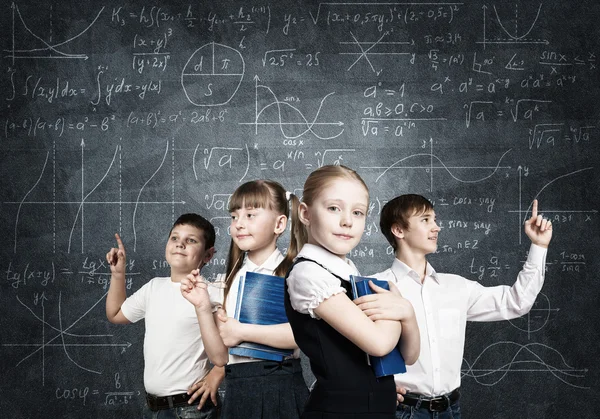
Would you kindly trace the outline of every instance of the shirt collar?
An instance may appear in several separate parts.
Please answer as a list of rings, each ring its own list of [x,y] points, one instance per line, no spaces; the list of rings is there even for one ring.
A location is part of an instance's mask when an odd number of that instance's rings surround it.
[[[418,283],[420,283],[420,275],[406,264],[395,257],[391,267],[392,271],[398,280],[407,276]],[[439,283],[439,276],[431,265],[427,261],[426,268],[426,277],[430,277],[438,283]]]
[[[264,270],[275,271],[283,257],[279,249],[277,247],[270,256],[259,266],[257,265],[249,259],[247,253],[245,253],[244,262],[243,262],[247,268],[247,271],[251,272],[255,272],[259,270]]]
[[[307,243],[303,246],[296,259],[301,257],[312,260],[320,264],[324,267],[331,273],[340,277],[348,281],[350,275],[358,275],[359,273],[353,262],[349,258],[342,259],[323,248],[319,246]]]

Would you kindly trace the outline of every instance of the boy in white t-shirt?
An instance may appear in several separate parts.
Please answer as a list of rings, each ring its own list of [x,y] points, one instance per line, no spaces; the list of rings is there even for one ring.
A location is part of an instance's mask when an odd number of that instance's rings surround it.
[[[112,273],[110,286],[106,301],[106,314],[109,321],[118,324],[130,324],[145,318],[144,357],[144,384],[147,395],[147,403],[144,410],[144,418],[176,418],[180,417],[210,419],[219,417],[215,404],[218,387],[210,388],[211,396],[201,409],[188,403],[189,397],[187,391],[194,383],[205,379],[210,367],[201,337],[197,317],[193,306],[184,299],[180,291],[180,280],[195,269],[200,269],[211,260],[214,253],[215,230],[211,223],[198,214],[184,214],[176,220],[170,232],[165,251],[165,257],[171,268],[171,277],[153,278],[130,297],[126,298],[125,275],[126,258],[124,245],[119,235],[115,234],[119,248],[112,248],[106,255]]]

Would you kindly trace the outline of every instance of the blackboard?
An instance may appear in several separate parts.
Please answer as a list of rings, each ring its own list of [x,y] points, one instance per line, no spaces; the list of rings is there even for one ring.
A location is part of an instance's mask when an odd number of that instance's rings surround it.
[[[118,231],[128,249],[128,294],[156,275],[168,275],[163,246],[172,223],[179,214],[194,211],[208,216],[218,229],[216,258],[206,271],[210,277],[223,272],[228,243],[227,197],[240,183],[257,178],[274,178],[299,195],[307,173],[324,164],[344,164],[359,171],[371,189],[371,205],[364,237],[351,256],[364,275],[387,269],[393,256],[377,226],[381,205],[397,194],[415,192],[433,200],[442,228],[438,252],[429,259],[438,271],[457,273],[487,285],[511,284],[526,257],[529,244],[521,226],[535,197],[554,224],[554,237],[548,254],[546,283],[531,313],[516,321],[469,325],[462,372],[463,408],[465,418],[595,418],[600,399],[598,390],[599,288],[597,284],[599,225],[600,87],[600,4],[595,1],[352,2],[264,1],[181,2],[180,1],[3,1],[0,17],[2,48],[0,143],[2,270],[0,301],[1,416],[15,418],[60,417],[138,417],[143,403],[143,325],[109,325],[103,310],[109,274],[104,257]]]

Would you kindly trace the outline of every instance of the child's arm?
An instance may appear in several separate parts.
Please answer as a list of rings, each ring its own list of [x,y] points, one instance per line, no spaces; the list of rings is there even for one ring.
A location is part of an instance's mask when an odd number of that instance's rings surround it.
[[[353,301],[372,321],[381,320],[393,320],[400,321],[402,326],[401,339],[400,337],[399,348],[407,365],[413,365],[417,360],[420,353],[420,334],[413,307],[411,303],[401,295],[394,283],[389,282],[390,291],[389,292],[369,281],[370,288],[377,293],[363,296]]]
[[[407,299],[403,298],[400,292],[393,282],[388,281],[390,292],[378,286],[369,280],[369,286],[375,293],[362,296],[353,301],[371,320],[395,320],[402,321],[416,318],[412,304]]]
[[[199,270],[195,269],[181,281],[181,293],[188,301],[194,305],[205,350],[211,362],[217,366],[224,366],[229,361],[228,350],[220,336],[216,318],[217,314],[213,314],[209,295],[207,289],[208,285],[200,275]]]
[[[113,248],[107,253],[106,258],[111,270],[111,279],[108,293],[106,299],[106,316],[111,323],[120,324],[128,324],[130,322],[121,311],[121,307],[126,298],[125,272],[126,260],[125,248],[119,235],[116,232],[115,237],[119,248]]]
[[[418,360],[420,353],[420,332],[416,318],[413,314],[412,318],[401,321],[402,327],[402,331],[399,346],[400,351],[407,365],[413,365]]]
[[[538,213],[538,201],[534,200],[532,206],[532,217],[525,222],[524,230],[532,242],[527,259],[522,269],[518,274],[516,282],[511,286],[502,285],[493,287],[485,287],[473,280],[467,283],[469,296],[467,315],[467,321],[488,321],[509,320],[527,314],[531,309],[543,285],[545,277],[545,264],[547,249],[552,237],[552,223]]]
[[[219,324],[219,332],[224,343],[228,347],[235,346],[242,342],[252,342],[282,349],[296,349],[297,345],[294,339],[291,327],[288,323],[272,325],[260,325],[241,323],[234,318],[228,317],[224,311],[219,310],[218,314]]]
[[[398,343],[402,329],[401,322],[386,320],[379,320],[373,321],[360,310],[348,297],[345,293],[338,293],[324,300],[314,309],[314,313],[348,339],[364,351],[370,355],[377,356],[384,356],[391,352]]]

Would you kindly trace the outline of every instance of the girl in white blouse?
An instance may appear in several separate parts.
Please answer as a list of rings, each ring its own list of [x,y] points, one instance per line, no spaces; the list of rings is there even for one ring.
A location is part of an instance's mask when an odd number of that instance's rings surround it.
[[[413,364],[418,357],[420,344],[418,328],[412,307],[408,301],[402,298],[396,287],[390,282],[390,291],[369,284],[389,305],[385,320],[376,320],[361,310],[352,300],[349,282],[349,275],[359,275],[356,267],[346,256],[359,242],[364,230],[369,201],[368,188],[357,173],[343,166],[324,166],[311,173],[306,181],[298,215],[307,230],[307,243],[302,248],[287,278],[286,313],[299,347],[310,358],[312,371],[317,379],[304,410],[302,419],[338,419],[350,417],[364,419],[393,419],[396,408],[396,392],[392,375],[376,379],[365,355],[385,356],[398,345],[407,364]]]
[[[203,280],[198,271],[193,271],[181,284],[182,294],[195,306],[207,354],[215,366],[204,380],[191,388],[189,392],[206,399],[225,377],[226,392],[221,415],[222,419],[235,419],[239,418],[260,419],[299,418],[308,392],[302,373],[298,350],[289,323],[268,326],[241,323],[232,316],[236,309],[238,284],[241,276],[249,271],[279,276],[284,276],[297,252],[296,241],[292,239],[285,258],[277,248],[276,241],[286,228],[291,200],[292,211],[297,211],[299,203],[298,198],[286,191],[279,183],[268,180],[256,180],[245,183],[236,189],[229,202],[231,242],[223,288],[218,296],[209,295],[208,284]],[[262,344],[283,349],[294,349],[294,356],[281,362],[267,361],[228,354],[228,348],[237,345],[243,341]],[[215,312],[215,306],[221,307]]]

